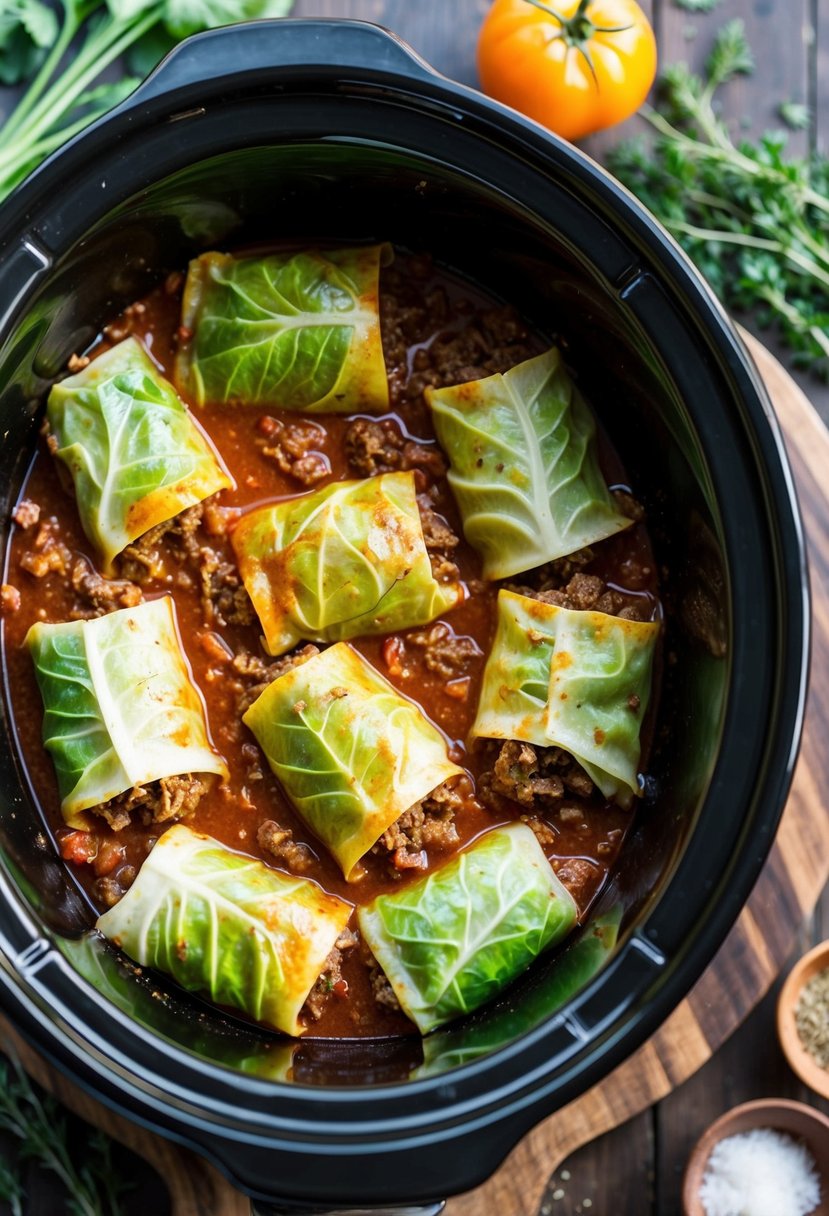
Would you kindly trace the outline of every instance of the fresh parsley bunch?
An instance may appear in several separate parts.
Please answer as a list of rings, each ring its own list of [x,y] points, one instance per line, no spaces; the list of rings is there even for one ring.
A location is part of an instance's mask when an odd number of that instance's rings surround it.
[[[657,133],[652,147],[640,140],[621,145],[610,157],[611,168],[675,236],[729,309],[752,314],[762,326],[775,324],[799,365],[829,378],[829,160],[817,155],[807,160],[787,158],[785,133],[767,133],[758,142],[735,142],[716,110],[715,93],[738,73],[750,73],[755,65],[740,21],[725,24],[717,37],[702,78],[683,65],[670,66],[663,76],[658,111],[647,107],[641,112]],[[791,124],[793,116],[780,115]]]
[[[128,95],[144,76],[179,39],[198,31],[246,19],[284,16],[293,5],[290,0],[62,0],[60,18],[40,0],[0,0],[0,82],[14,84],[36,73],[14,110],[0,128],[0,197],[1,201],[44,157]],[[101,84],[99,77],[120,56],[125,54],[133,76]]]

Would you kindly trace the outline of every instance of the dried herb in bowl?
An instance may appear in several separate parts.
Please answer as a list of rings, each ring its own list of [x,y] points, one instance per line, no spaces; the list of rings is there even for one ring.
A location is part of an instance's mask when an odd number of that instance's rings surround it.
[[[800,1040],[804,1048],[822,1068],[829,1069],[829,966],[813,976],[803,987],[795,1010],[795,1022]]]

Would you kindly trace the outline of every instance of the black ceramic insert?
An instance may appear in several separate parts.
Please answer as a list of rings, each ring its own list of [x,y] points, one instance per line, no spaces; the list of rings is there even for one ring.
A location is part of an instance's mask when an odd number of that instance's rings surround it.
[[[0,744],[0,1006],[39,1049],[115,1108],[203,1152],[253,1196],[291,1209],[429,1202],[480,1183],[528,1128],[601,1078],[653,1032],[701,973],[737,916],[769,849],[789,785],[801,726],[807,653],[807,593],[802,540],[789,470],[765,391],[725,316],[673,243],[612,179],[575,149],[484,97],[435,75],[392,35],[363,23],[285,20],[213,31],[185,42],[125,104],[47,162],[0,210],[0,484],[13,504],[30,459],[44,392],[72,352],[83,349],[112,314],[201,249],[253,241],[388,240],[423,251],[516,305],[542,331],[559,340],[645,499],[664,579],[670,655],[652,777],[617,874],[593,917],[621,928],[616,952],[593,979],[576,942],[561,956],[543,959],[498,1002],[425,1040],[290,1044],[227,1018],[161,980],[139,977],[89,932],[90,909],[48,843],[15,752],[7,688]],[[692,591],[713,604],[714,636],[682,609]]]

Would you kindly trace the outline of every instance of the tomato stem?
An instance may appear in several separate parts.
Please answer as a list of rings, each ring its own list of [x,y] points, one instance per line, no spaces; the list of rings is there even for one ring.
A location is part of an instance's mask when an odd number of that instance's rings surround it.
[[[561,26],[561,34],[555,36],[562,38],[568,47],[574,47],[581,51],[593,72],[592,64],[584,46],[595,33],[621,33],[633,27],[629,26],[606,27],[595,24],[586,13],[593,0],[580,0],[577,10],[572,16],[566,17],[543,0],[524,0],[554,19]]]

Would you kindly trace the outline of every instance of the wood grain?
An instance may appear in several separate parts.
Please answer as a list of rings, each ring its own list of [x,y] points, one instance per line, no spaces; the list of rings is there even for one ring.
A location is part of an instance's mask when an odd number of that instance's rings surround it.
[[[772,854],[744,912],[708,971],[656,1035],[606,1080],[538,1126],[518,1146],[491,1180],[475,1191],[448,1201],[446,1216],[533,1216],[553,1170],[575,1149],[638,1114],[680,1085],[706,1062],[766,992],[792,948],[802,920],[812,908],[829,873],[829,810],[822,782],[822,766],[829,727],[829,686],[826,681],[813,681],[803,745],[794,785]],[[75,1112],[148,1160],[169,1184],[173,1216],[248,1216],[248,1201],[202,1159],[112,1113],[35,1055],[5,1024],[0,1031],[9,1038],[33,1076]],[[829,435],[807,400],[780,365],[750,335],[744,335],[769,388],[785,433],[797,480],[811,551],[811,572],[816,603],[813,669],[829,672],[829,547],[826,540],[827,506],[825,472],[829,465]],[[632,1190],[629,1196],[620,1195],[613,1216],[635,1215],[645,1210]],[[648,1124],[640,1121],[628,1150],[650,1151]]]

